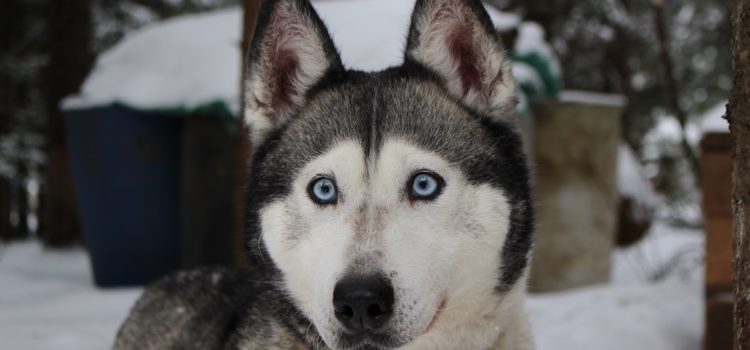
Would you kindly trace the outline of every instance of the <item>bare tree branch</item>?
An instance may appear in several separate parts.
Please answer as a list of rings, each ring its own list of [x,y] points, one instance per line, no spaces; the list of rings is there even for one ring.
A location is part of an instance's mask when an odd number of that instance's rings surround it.
[[[660,48],[660,56],[664,71],[665,84],[664,84],[667,103],[669,107],[675,115],[681,127],[682,133],[682,138],[681,145],[684,153],[697,180],[700,176],[700,168],[697,156],[688,142],[686,126],[687,126],[687,114],[681,106],[679,102],[679,95],[680,93],[677,80],[674,71],[674,63],[670,53],[669,45],[669,41],[663,9],[663,0],[652,0],[656,32],[658,41]]]

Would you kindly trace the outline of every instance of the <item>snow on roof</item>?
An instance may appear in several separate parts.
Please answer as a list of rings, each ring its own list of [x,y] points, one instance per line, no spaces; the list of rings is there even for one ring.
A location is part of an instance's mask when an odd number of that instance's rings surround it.
[[[148,26],[132,33],[114,47],[100,55],[93,71],[83,86],[79,95],[66,99],[63,103],[64,109],[81,109],[118,103],[145,110],[182,109],[191,110],[210,103],[223,102],[235,115],[239,110],[241,18],[241,9],[234,8],[201,14],[183,16]],[[379,70],[401,63],[413,1],[395,0],[326,0],[313,3],[329,29],[347,67],[363,70]],[[488,6],[488,11],[494,23],[500,28],[519,24],[518,16],[504,14]],[[538,34],[536,39],[523,39],[523,46],[530,48],[546,46],[532,41],[542,39]]]
[[[355,1],[333,0],[313,2],[321,17],[328,27],[335,44],[339,48],[343,62],[349,68],[371,71],[379,70],[402,63],[403,58],[403,51],[413,3],[409,1],[397,0],[361,0]]]
[[[553,74],[559,77],[562,75],[561,65],[551,46],[550,46],[545,39],[545,32],[541,25],[534,22],[527,21],[519,25],[517,22],[516,26],[519,26],[517,39],[513,50],[517,53],[523,55],[525,54],[536,53],[545,58],[550,64]]]
[[[388,67],[401,64],[403,60],[403,50],[406,45],[406,37],[414,5],[414,1],[396,0],[328,0],[312,2],[319,14],[328,27],[333,39],[340,51],[344,64],[351,68],[369,71],[381,70]],[[489,15],[495,25],[498,29],[505,29],[519,24],[521,20],[518,16],[501,12],[489,6],[485,6]]]
[[[236,9],[218,11],[208,14],[183,16],[162,22],[131,33],[116,46],[100,55],[93,71],[84,84],[79,96],[67,99],[62,103],[65,110],[120,103],[144,109],[156,109],[182,107],[190,109],[212,102],[223,101],[233,110],[237,111],[240,64],[240,11]]]
[[[726,100],[709,109],[701,115],[695,118],[687,123],[685,133],[688,143],[693,147],[697,149],[701,139],[705,133],[713,132],[722,133],[720,132],[729,133],[729,123],[724,117],[726,110]],[[664,114],[657,117],[656,124],[646,135],[643,142],[646,146],[644,153],[649,158],[655,158],[661,143],[677,143],[681,141],[683,136],[683,132],[679,122],[675,117],[667,114]]]
[[[725,101],[711,108],[704,113],[699,119],[700,127],[699,125],[700,130],[704,133],[713,132],[722,132],[729,133],[729,126],[728,121],[723,117],[726,113],[727,108],[726,107],[727,103]]]
[[[579,103],[591,105],[595,105],[617,107],[624,107],[626,103],[625,97],[621,95],[600,93],[584,91],[566,90],[560,94],[559,98],[560,102],[573,103]]]
[[[646,134],[645,139],[654,141],[659,140],[665,140],[673,142],[679,142],[683,136],[682,128],[678,120],[674,117],[670,115],[661,115],[657,117],[654,127]]]
[[[522,22],[521,17],[515,14],[503,12],[500,11],[491,6],[485,6],[490,17],[497,30],[502,31],[506,31],[520,26]]]

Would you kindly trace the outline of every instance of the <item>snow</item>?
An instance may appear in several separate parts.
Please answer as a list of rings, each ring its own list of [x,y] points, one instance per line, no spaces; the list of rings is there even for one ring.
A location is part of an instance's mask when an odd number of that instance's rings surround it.
[[[655,221],[647,236],[641,241],[630,247],[616,250],[613,258],[612,283],[618,286],[650,284],[649,282],[658,281],[664,284],[672,284],[685,288],[694,289],[695,296],[702,296],[704,273],[704,255],[705,239],[702,231],[691,228],[682,228],[671,226],[663,221]],[[687,296],[681,293],[674,296],[678,298]]]
[[[655,206],[659,203],[659,199],[645,173],[641,164],[633,150],[627,144],[620,144],[618,151],[618,168],[617,177],[619,192],[622,197],[633,199],[636,203],[634,214],[639,218],[646,218],[651,216],[651,212]]]
[[[348,67],[368,71],[374,71],[381,70],[390,66],[400,64],[403,59],[403,51],[410,19],[410,13],[413,3],[409,1],[397,0],[361,0],[357,1],[335,0],[314,2],[314,6],[329,29],[335,43],[339,49],[344,64]]]
[[[149,26],[130,34],[113,48],[100,55],[93,71],[83,86],[79,95],[68,98],[63,103],[64,109],[78,109],[119,103],[146,110],[182,108],[191,109],[213,102],[223,102],[235,114],[239,111],[241,16],[240,8],[232,8],[203,14],[182,16]],[[407,31],[414,2],[401,0],[326,0],[313,3],[328,27],[347,67],[367,71],[377,71],[402,62]],[[552,60],[559,72],[559,65],[548,45],[544,42],[540,27],[534,24],[522,24],[519,35],[519,48],[523,51],[537,51]],[[488,12],[497,28],[517,27],[521,20],[515,15],[503,13],[488,6]]]
[[[524,62],[517,62],[512,65],[512,74],[518,81],[522,81],[533,88],[534,91],[545,91],[545,85],[543,80],[538,71],[532,66]]]
[[[657,222],[649,235],[640,244],[615,252],[611,284],[554,294],[531,296],[528,306],[539,350],[587,350],[592,349],[622,350],[643,349],[674,350],[701,350],[703,322],[703,236],[700,231],[673,228]]]
[[[525,54],[536,53],[540,55],[550,62],[553,73],[556,76],[560,77],[562,73],[561,65],[551,46],[546,42],[544,30],[538,23],[528,21],[521,24],[518,30],[518,37],[514,49],[517,53],[523,55]]]
[[[485,6],[496,29],[501,32],[513,29],[514,28],[518,28],[522,23],[521,17],[516,14],[503,12],[499,11],[491,6],[487,5]]]
[[[729,133],[729,126],[728,121],[723,117],[726,113],[727,109],[727,102],[725,101],[707,110],[699,119],[700,127],[703,133],[714,132],[720,132]]]
[[[313,3],[320,16],[326,24],[334,41],[341,52],[341,58],[347,67],[368,71],[377,71],[392,66],[401,64],[413,8],[415,2],[400,0],[326,0]],[[520,22],[520,18],[515,15],[501,12],[487,5],[487,12],[496,28],[505,29],[517,26]]]
[[[677,147],[682,140],[683,136],[682,128],[678,120],[673,115],[663,114],[658,116],[654,127],[650,129],[644,138],[644,158],[653,159],[657,158],[659,154],[671,151]],[[689,122],[686,127],[685,133],[688,143],[696,149],[704,132],[700,125],[694,122]]]
[[[19,243],[0,247],[0,349],[65,349],[96,350],[110,348],[118,327],[134,301],[140,293],[139,289],[100,290],[95,288],[89,270],[88,258],[82,250],[58,251],[46,251],[36,243]]]
[[[539,349],[562,350],[619,349],[699,350],[701,342],[703,312],[702,303],[702,266],[703,237],[700,231],[675,228],[658,222],[643,242],[625,250],[618,250],[614,256],[613,281],[609,284],[560,293],[531,296],[527,304]],[[139,294],[140,289],[121,289],[103,290],[93,287],[88,260],[83,250],[51,251],[42,248],[35,241],[0,246],[0,348],[25,349],[95,350],[109,348],[119,326]]]
[[[682,139],[682,130],[680,125],[678,121],[675,117],[668,115],[663,115],[658,117],[656,124],[649,132],[645,138],[649,138],[650,136],[660,138],[677,142]]]
[[[410,18],[414,5],[414,1],[394,0],[328,0],[314,2],[314,6],[329,29],[333,39],[340,51],[343,62],[347,67],[368,71],[377,71],[392,66],[401,64],[410,22]],[[501,12],[487,5],[488,14],[498,29],[505,29],[516,26],[521,22],[518,16]]]
[[[679,122],[674,116],[667,114],[662,114],[657,117],[656,124],[644,137],[644,157],[652,159],[657,158],[660,153],[667,152],[682,140],[682,129]],[[724,118],[727,102],[723,101],[694,118],[688,122],[685,133],[689,144],[695,149],[699,149],[699,144],[704,134],[709,133],[729,133],[729,126],[728,121]]]
[[[150,26],[130,34],[116,46],[100,55],[91,74],[84,84],[79,96],[67,99],[63,103],[64,109],[74,109],[111,104],[116,102],[145,109],[174,108],[184,107],[190,109],[216,101],[225,101],[232,110],[238,110],[237,94],[240,83],[240,23],[241,15],[238,9],[215,11],[209,14],[183,16]]]
[[[541,296],[533,299],[529,307],[536,333],[538,349],[596,349],[619,350],[646,349],[671,350],[699,350],[701,342],[701,324],[699,315],[702,306],[698,297],[688,299],[681,296],[685,293],[680,285],[673,284],[659,284],[651,286],[626,286],[615,289],[604,287],[566,293],[554,296]]]
[[[569,103],[576,103],[600,106],[619,107],[621,108],[625,106],[626,100],[624,96],[620,95],[599,93],[586,91],[570,90],[563,90],[559,97],[560,102]]]

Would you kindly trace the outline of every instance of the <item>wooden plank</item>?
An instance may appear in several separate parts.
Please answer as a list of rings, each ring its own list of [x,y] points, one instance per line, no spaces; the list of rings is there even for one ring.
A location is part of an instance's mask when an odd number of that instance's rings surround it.
[[[0,240],[4,240],[11,239],[13,235],[12,228],[10,222],[11,200],[10,185],[9,180],[3,177],[0,177]]]
[[[238,136],[236,140],[235,179],[235,208],[236,218],[235,241],[235,255],[238,266],[243,267],[249,266],[245,252],[244,239],[247,229],[245,221],[247,182],[249,166],[251,154],[251,144],[249,138],[249,132],[244,124],[244,120],[241,116],[245,114],[243,109],[237,121]],[[254,32],[257,14],[262,0],[243,0],[244,15],[243,20],[242,51],[242,82],[240,86],[241,95],[240,100],[240,106],[244,106],[244,85],[243,87],[247,53]]]
[[[183,127],[181,154],[180,218],[181,228],[181,264],[183,268],[190,268],[208,264],[230,266],[236,264],[233,250],[235,226],[234,197],[234,168],[235,148],[225,120],[217,116],[197,115],[185,119]]]
[[[705,223],[706,237],[706,291],[709,296],[718,293],[728,292],[732,290],[732,265],[733,221],[730,216],[729,218],[708,218]]]
[[[706,291],[710,294],[730,291],[732,287],[732,270],[731,266],[733,234],[731,199],[731,181],[732,174],[731,141],[728,133],[708,133],[701,141],[701,187],[703,194],[703,200],[702,204],[705,222],[706,238]]]
[[[732,172],[731,139],[728,133],[710,133],[705,135],[701,141],[701,187],[703,195],[702,209],[704,214],[706,238],[706,268],[705,272],[706,296],[706,327],[704,341],[704,350],[733,350],[733,313],[732,283],[733,231],[733,222],[731,202],[732,190]]]
[[[40,238],[48,245],[68,245],[81,240],[82,236],[74,193],[73,183],[65,135],[65,120],[59,107],[62,99],[80,90],[81,85],[93,66],[95,57],[91,46],[93,35],[91,0],[70,0],[68,1],[49,1],[46,10],[48,17],[46,23],[47,33],[46,44],[49,49],[49,62],[45,70],[43,86],[46,100],[47,133],[46,131],[47,159],[43,191],[44,205],[41,217],[43,230],[39,232]]]
[[[706,135],[701,142],[702,155],[701,158],[701,184],[703,195],[703,210],[706,217],[715,218],[719,217],[728,218],[732,218],[732,208],[731,204],[732,188],[732,173],[731,140],[729,134],[725,133],[712,133]]]
[[[725,295],[707,299],[706,306],[705,325],[704,350],[734,350],[733,319],[733,299],[731,293],[726,293]]]

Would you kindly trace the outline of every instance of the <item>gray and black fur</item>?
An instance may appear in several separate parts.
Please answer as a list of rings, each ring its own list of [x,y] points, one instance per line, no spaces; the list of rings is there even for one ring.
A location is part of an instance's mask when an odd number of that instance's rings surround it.
[[[248,199],[246,248],[254,269],[250,272],[221,269],[201,269],[170,276],[148,287],[118,333],[114,348],[119,350],[132,349],[327,349],[308,317],[302,314],[286,291],[280,271],[275,267],[262,239],[259,211],[272,200],[286,195],[291,189],[291,178],[310,160],[320,155],[339,139],[356,139],[367,153],[377,153],[384,139],[398,137],[443,156],[462,170],[472,184],[487,184],[503,190],[512,205],[511,224],[501,255],[502,267],[498,266],[496,293],[506,293],[526,271],[532,238],[533,218],[528,171],[522,145],[511,118],[497,118],[460,103],[445,90],[443,78],[427,67],[406,55],[403,65],[372,74],[344,69],[328,33],[310,4],[304,0],[268,0],[261,6],[256,34],[249,56],[249,70],[263,53],[260,46],[273,10],[280,2],[291,2],[310,18],[325,39],[324,50],[332,64],[318,83],[305,93],[305,103],[287,122],[271,131],[255,148],[248,185]],[[467,0],[489,34],[494,30],[479,0]],[[413,25],[406,45],[416,46],[417,36]],[[434,100],[435,93],[441,100],[454,101],[452,108]],[[425,5],[429,0],[418,0],[415,12]],[[434,93],[424,94],[425,89]]]

